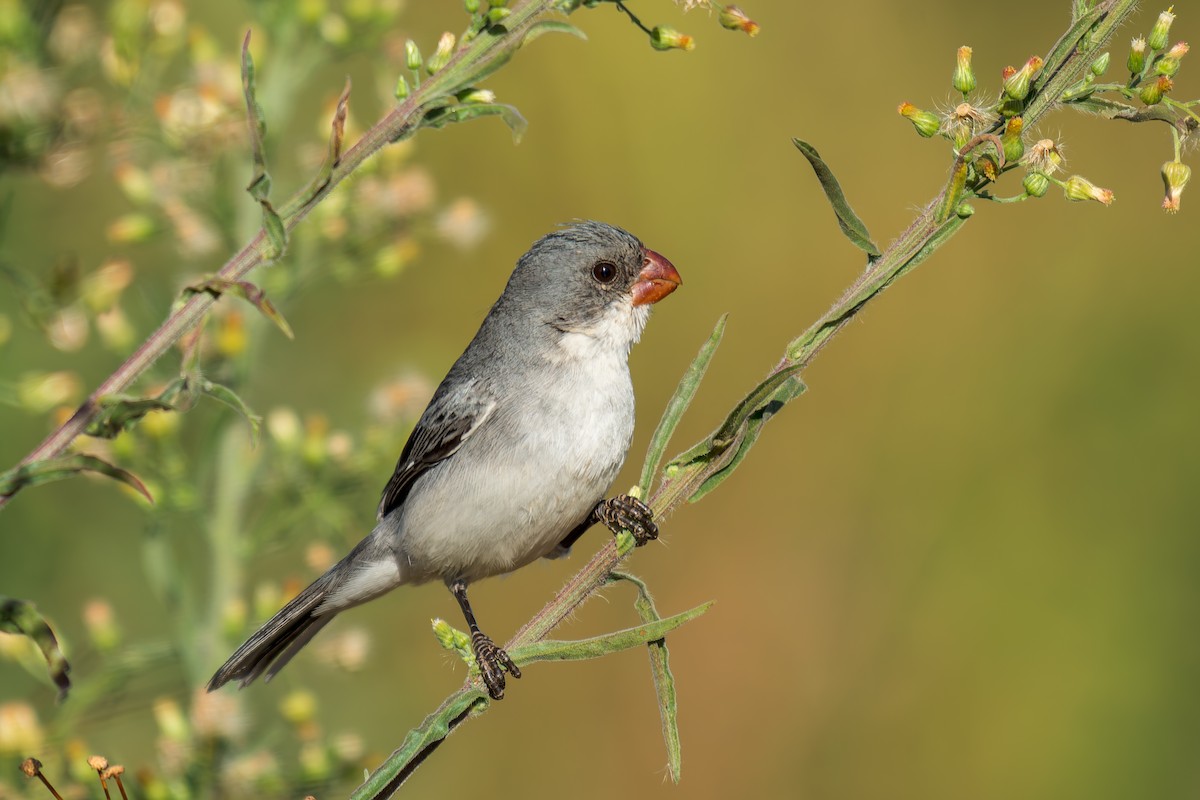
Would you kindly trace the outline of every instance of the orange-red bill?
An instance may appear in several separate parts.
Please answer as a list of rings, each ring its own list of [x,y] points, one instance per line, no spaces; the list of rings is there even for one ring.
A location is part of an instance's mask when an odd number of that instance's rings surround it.
[[[632,304],[636,306],[649,303],[655,303],[667,296],[680,286],[682,282],[680,275],[670,261],[655,251],[647,249],[642,269],[632,288]]]

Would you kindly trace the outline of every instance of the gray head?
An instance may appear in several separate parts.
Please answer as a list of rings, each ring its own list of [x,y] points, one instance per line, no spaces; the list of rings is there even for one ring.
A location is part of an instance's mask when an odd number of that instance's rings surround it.
[[[565,333],[576,333],[604,339],[614,338],[627,349],[638,338],[648,316],[650,306],[680,286],[680,277],[668,260],[645,247],[633,234],[603,223],[588,221],[563,228],[542,238],[519,260],[496,310]]]

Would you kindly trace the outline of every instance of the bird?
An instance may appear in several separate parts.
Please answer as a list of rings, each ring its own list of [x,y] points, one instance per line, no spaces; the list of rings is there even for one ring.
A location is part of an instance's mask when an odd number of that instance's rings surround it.
[[[638,546],[658,537],[651,509],[632,495],[605,496],[625,460],[634,428],[634,396],[628,364],[630,349],[640,338],[653,305],[682,285],[673,263],[623,229],[593,220],[566,225],[541,238],[519,259],[505,287],[462,354],[451,367],[416,424],[383,491],[373,529],[350,552],[282,608],[231,655],[206,684],[210,692],[233,680],[244,688],[261,676],[270,681],[334,616],[402,586],[441,580],[455,597],[468,624],[475,661],[490,697],[503,698],[507,673],[517,679],[521,672],[509,655],[481,630],[467,596],[467,586],[485,578],[508,573],[545,557],[560,557],[591,525],[602,523],[614,533],[628,529]]]

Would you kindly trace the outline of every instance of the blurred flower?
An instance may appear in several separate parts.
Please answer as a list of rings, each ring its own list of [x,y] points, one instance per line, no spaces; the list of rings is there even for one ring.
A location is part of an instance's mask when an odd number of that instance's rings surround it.
[[[341,733],[332,740],[332,747],[338,759],[344,763],[351,763],[356,762],[363,758],[365,752],[365,748],[362,737],[354,733]]]
[[[121,636],[120,629],[115,619],[111,605],[105,599],[97,598],[85,603],[82,614],[85,628],[92,643],[99,651],[106,652],[110,651],[119,644]]]
[[[192,257],[208,255],[217,251],[222,245],[219,233],[197,212],[176,197],[169,197],[164,199],[162,207],[174,230],[176,242],[180,251],[185,255]]]
[[[57,406],[64,405],[75,405],[82,391],[82,384],[80,378],[72,372],[61,371],[49,373],[37,372],[26,373],[18,380],[17,387],[18,402],[27,410],[36,413],[43,413]]]
[[[320,19],[318,30],[321,38],[330,44],[337,46],[344,46],[350,41],[351,32],[345,18],[339,14],[333,13],[327,13]]]
[[[229,740],[239,738],[246,726],[246,720],[240,700],[240,695],[223,692],[209,692],[200,687],[194,694],[191,711],[191,720],[195,733],[202,738],[210,740]]]
[[[146,414],[139,423],[139,427],[148,438],[156,440],[163,440],[176,433],[180,425],[180,414],[174,411],[164,410],[154,410]]]
[[[43,744],[43,732],[36,714],[32,706],[24,702],[17,701],[0,704],[0,754],[23,757],[32,752],[40,751]]]
[[[310,414],[305,419],[305,433],[302,448],[302,454],[306,462],[312,465],[317,465],[323,463],[328,455],[327,446],[327,434],[329,425],[327,418],[320,414]]]
[[[126,259],[113,258],[105,261],[94,271],[84,277],[80,285],[81,297],[88,308],[94,312],[100,312],[112,308],[124,290],[131,284],[133,277],[133,269],[131,263]]]
[[[315,719],[317,708],[317,698],[311,691],[303,690],[296,690],[285,696],[280,704],[279,711],[286,721],[295,726],[306,725]]]
[[[378,422],[386,424],[393,424],[399,420],[415,418],[425,407],[433,393],[433,387],[427,378],[417,373],[407,373],[374,389],[370,394],[369,403],[370,411]]]
[[[10,125],[20,122],[27,124],[41,124],[52,117],[57,107],[61,92],[58,84],[49,73],[18,60],[15,56],[10,56],[0,77],[0,123]]]
[[[123,310],[119,307],[115,306],[109,310],[98,313],[95,318],[97,332],[105,345],[111,350],[119,352],[127,351],[134,344],[135,332]]]
[[[267,619],[274,615],[283,605],[283,593],[278,585],[270,582],[264,582],[257,585],[254,590],[252,603],[255,617],[259,619]]]
[[[239,356],[244,352],[248,343],[248,337],[245,327],[244,318],[240,311],[230,309],[221,318],[213,341],[217,352],[223,357],[232,358]]]
[[[184,30],[187,20],[185,8],[176,0],[156,0],[150,8],[149,13],[150,24],[156,36],[167,38],[173,38],[177,36]]]
[[[62,8],[54,18],[54,23],[47,40],[47,50],[59,63],[74,64],[89,58],[95,51],[98,43],[94,13],[87,6],[80,4],[72,4]]]
[[[490,221],[477,202],[470,198],[464,197],[455,200],[438,215],[436,226],[438,234],[444,239],[462,249],[470,249],[479,243],[487,233],[490,226]]]
[[[383,277],[391,277],[397,274],[416,259],[420,252],[420,248],[416,239],[409,235],[404,235],[391,243],[380,248],[377,252],[373,264],[374,272]]]
[[[117,218],[107,227],[106,234],[109,240],[114,243],[131,243],[145,241],[155,233],[156,227],[154,220],[146,214],[138,213],[129,213]]]
[[[301,424],[298,416],[292,409],[285,407],[277,407],[268,412],[266,419],[267,430],[272,439],[285,451],[292,450],[300,441]]]
[[[334,551],[326,542],[314,542],[305,549],[305,563],[312,572],[322,574],[332,566],[336,559]]]
[[[113,174],[118,186],[126,197],[135,205],[144,205],[149,203],[155,198],[155,186],[148,173],[129,162],[119,162],[113,169]]]
[[[45,154],[39,168],[39,176],[50,186],[57,189],[65,189],[76,185],[84,180],[91,171],[91,160],[88,150],[79,144],[65,143],[52,149]]]
[[[52,315],[46,324],[45,332],[51,345],[62,352],[75,352],[81,349],[87,342],[89,331],[87,317],[78,306],[73,304],[60,309]]]
[[[330,637],[325,641],[321,642],[316,654],[324,662],[349,672],[358,671],[366,661],[370,651],[370,635],[362,628],[352,628]]]
[[[222,611],[222,633],[229,638],[241,638],[247,622],[248,612],[247,604],[239,597],[230,600]]]
[[[155,700],[153,704],[153,715],[160,732],[167,740],[178,742],[186,742],[190,735],[188,722],[179,705],[173,698],[162,697]]]
[[[301,746],[298,757],[301,772],[305,780],[312,781],[320,781],[328,779],[331,775],[333,766],[330,760],[328,751],[322,742],[309,741]]]
[[[277,761],[271,753],[265,750],[260,750],[248,754],[235,756],[224,764],[221,775],[223,784],[236,796],[253,796],[255,792],[267,779],[278,776],[280,769]]]

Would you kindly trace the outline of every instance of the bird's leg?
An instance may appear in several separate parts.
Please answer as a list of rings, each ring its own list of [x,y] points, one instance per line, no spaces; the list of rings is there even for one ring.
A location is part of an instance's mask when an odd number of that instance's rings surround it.
[[[650,541],[658,538],[658,529],[653,520],[653,513],[647,505],[637,498],[627,495],[618,495],[615,497],[601,500],[592,511],[588,521],[602,522],[615,536],[622,530],[628,530],[632,535],[636,546],[641,546]]]
[[[477,664],[484,682],[492,699],[499,700],[503,698],[506,683],[504,673],[505,668],[515,678],[521,678],[521,672],[509,655],[480,630],[467,597],[467,583],[461,579],[448,584],[448,588],[458,601],[470,629],[472,644]]]

